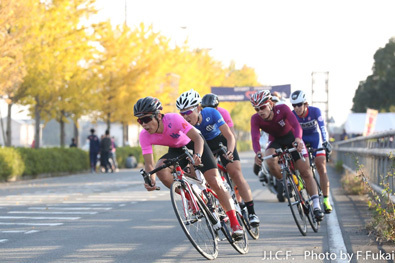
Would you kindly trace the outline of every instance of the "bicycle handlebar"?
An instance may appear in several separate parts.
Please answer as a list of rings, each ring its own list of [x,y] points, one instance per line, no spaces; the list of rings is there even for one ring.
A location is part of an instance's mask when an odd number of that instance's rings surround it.
[[[178,163],[183,159],[187,157],[192,164],[195,168],[198,168],[203,166],[203,164],[196,166],[195,165],[192,154],[189,152],[188,148],[184,146],[182,149],[183,149],[184,153],[179,156],[175,158],[165,160],[163,165],[160,166],[147,173],[144,169],[141,169],[140,172],[144,179],[145,183],[152,187],[152,182],[149,176],[165,168],[176,165]],[[160,190],[160,187],[157,187],[156,190]]]
[[[263,157],[262,156],[261,154],[258,154],[258,159],[259,157],[262,161],[273,158],[280,156],[283,153],[290,153],[296,151],[297,151],[297,146],[298,145],[294,144],[294,148],[288,148],[284,150],[281,148],[275,149],[275,152],[277,153]],[[299,154],[300,156],[303,161],[305,161],[305,160],[304,156],[300,153]]]
[[[222,144],[224,143],[220,142],[219,145],[220,148],[214,151],[213,152],[214,155],[221,153],[222,153],[226,160],[232,163],[233,163],[233,160],[232,160],[228,158],[227,157],[227,152],[228,150],[226,146]]]
[[[329,157],[330,153],[329,153],[327,148],[323,147],[316,149],[313,148],[310,143],[306,143],[306,147],[309,153],[313,153],[312,154],[317,152],[320,151],[324,150],[325,151],[326,161],[329,162]]]

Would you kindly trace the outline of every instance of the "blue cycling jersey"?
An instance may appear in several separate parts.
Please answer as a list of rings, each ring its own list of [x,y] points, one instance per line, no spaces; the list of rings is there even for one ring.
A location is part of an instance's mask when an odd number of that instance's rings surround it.
[[[319,134],[321,134],[322,141],[328,141],[327,136],[327,134],[323,118],[321,114],[321,112],[319,108],[311,106],[308,106],[307,110],[307,114],[306,116],[302,118],[298,116],[294,110],[293,111],[303,130],[303,140],[309,142],[311,141],[307,138],[315,138],[319,139]]]
[[[202,120],[200,124],[196,124],[195,127],[199,130],[200,130],[203,136],[207,141],[210,140],[214,139],[216,137],[221,134],[219,127],[226,123],[225,122],[222,116],[216,109],[208,107],[204,108],[203,108],[201,112]]]

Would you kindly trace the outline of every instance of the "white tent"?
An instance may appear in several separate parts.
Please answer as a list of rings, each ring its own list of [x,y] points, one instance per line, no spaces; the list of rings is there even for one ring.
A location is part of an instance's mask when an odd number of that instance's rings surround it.
[[[366,119],[366,113],[350,113],[348,116],[347,120],[344,127],[348,135],[349,134],[361,134],[364,132]],[[382,132],[391,130],[395,129],[395,113],[378,113],[376,122],[375,127],[373,133]]]

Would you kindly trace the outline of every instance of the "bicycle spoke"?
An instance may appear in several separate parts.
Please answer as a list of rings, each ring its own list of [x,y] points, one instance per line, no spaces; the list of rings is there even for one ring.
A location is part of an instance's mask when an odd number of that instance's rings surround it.
[[[307,232],[307,223],[306,216],[304,212],[303,204],[302,203],[303,201],[297,187],[294,182],[293,179],[292,175],[288,171],[284,171],[283,174],[283,184],[284,182],[286,196],[288,200],[289,206],[296,224],[301,234],[305,236]]]
[[[171,197],[174,210],[180,224],[189,240],[201,255],[208,259],[214,259],[217,257],[218,253],[217,243],[214,232],[205,211],[201,208],[199,202],[197,207],[194,206],[191,197],[192,193],[189,193],[182,185],[180,181],[176,181],[172,184],[171,191]]]

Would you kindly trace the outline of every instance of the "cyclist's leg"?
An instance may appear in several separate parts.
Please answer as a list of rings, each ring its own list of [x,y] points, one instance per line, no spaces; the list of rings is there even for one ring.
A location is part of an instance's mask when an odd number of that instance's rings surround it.
[[[324,209],[326,213],[330,213],[332,211],[332,207],[329,201],[329,196],[330,190],[329,192],[330,185],[329,180],[327,175],[326,164],[326,156],[324,155],[318,155],[315,157],[315,161],[316,167],[320,177],[320,183],[323,194],[324,200],[323,198]]]
[[[329,182],[327,174],[326,165],[326,158],[324,154],[324,156],[320,155],[315,157],[315,161],[316,167],[320,177],[320,185],[324,196],[329,196]]]
[[[271,158],[266,160],[267,166],[268,164],[270,174],[274,175],[277,179],[282,180],[281,168],[280,167],[278,164],[278,158]],[[267,148],[265,152],[265,156],[267,156],[275,154],[275,149],[273,148]]]
[[[308,159],[303,160],[299,159],[294,163],[296,163],[296,167],[299,171],[304,181],[308,192],[310,196],[317,195],[318,193],[317,186],[314,180],[312,172],[310,168],[309,162]]]
[[[156,174],[160,180],[166,187],[170,188],[174,180],[173,176],[171,173],[171,169],[169,168],[159,170]],[[160,158],[156,164],[156,168],[162,165],[163,165],[165,160],[175,158],[182,154],[183,152],[181,148],[172,148],[170,147],[167,153],[161,157]],[[182,160],[181,162],[180,160],[180,166],[183,167],[187,165],[187,161],[186,160]]]
[[[232,163],[229,162],[226,166],[226,168],[231,178],[237,187],[238,191],[240,195],[243,199],[247,208],[249,216],[250,222],[252,225],[257,226],[261,223],[258,217],[255,212],[253,199],[252,196],[251,190],[249,185],[245,179],[241,171],[241,167],[240,162],[241,161],[237,160]]]
[[[308,159],[303,160],[299,158],[296,162],[296,167],[299,171],[302,177],[305,182],[305,184],[307,191],[311,198],[313,202],[313,206],[314,214],[317,220],[318,221],[322,221],[324,214],[321,209],[319,201],[318,191],[317,189],[317,185],[313,177],[312,171],[311,171]]]

